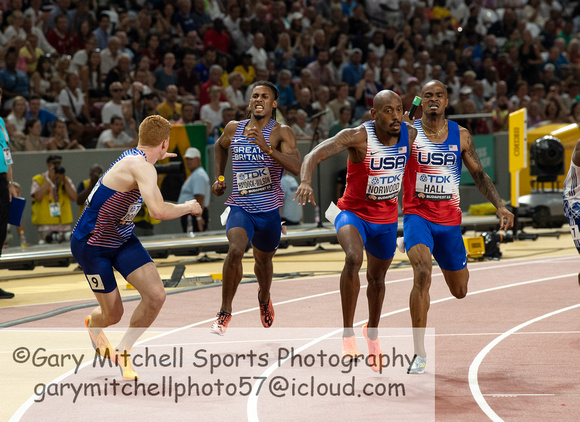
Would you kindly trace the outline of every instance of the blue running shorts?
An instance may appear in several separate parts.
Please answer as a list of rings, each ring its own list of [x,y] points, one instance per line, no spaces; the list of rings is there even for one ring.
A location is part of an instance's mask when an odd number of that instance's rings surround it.
[[[417,215],[411,214],[405,214],[403,221],[404,239],[406,251],[408,251],[414,246],[418,244],[424,244],[429,248],[440,268],[450,271],[457,271],[465,268],[467,264],[466,255],[467,255],[461,232],[461,225],[442,225],[433,223]]]
[[[71,236],[71,250],[74,257],[83,270],[91,288],[96,293],[108,293],[114,291],[117,287],[117,283],[112,269],[116,269],[125,279],[135,270],[152,261],[151,257],[134,234],[131,238],[118,248],[111,248],[99,246],[92,246],[87,244],[90,235],[79,241],[75,236]]]
[[[362,219],[352,212],[347,210],[344,210],[339,213],[334,222],[337,233],[342,226],[350,225],[355,226],[362,238],[366,251],[376,258],[386,260],[393,258],[395,254],[398,223],[380,224],[368,222]]]
[[[249,240],[255,248],[263,252],[274,252],[278,248],[281,236],[281,217],[278,209],[272,211],[260,213],[248,213],[241,207],[231,206],[226,225],[226,232],[235,227],[242,227],[246,232]]]

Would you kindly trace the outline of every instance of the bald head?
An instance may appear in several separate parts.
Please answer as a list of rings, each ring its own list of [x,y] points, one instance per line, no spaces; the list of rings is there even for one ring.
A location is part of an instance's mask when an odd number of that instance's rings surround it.
[[[438,80],[434,80],[430,81],[424,85],[421,91],[423,97],[424,92],[431,90],[435,87],[441,88],[447,91],[447,89],[444,83]]]
[[[400,96],[393,91],[389,90],[382,90],[374,96],[373,103],[373,108],[378,109],[376,110],[382,109],[385,105],[393,102],[398,103],[402,103]]]

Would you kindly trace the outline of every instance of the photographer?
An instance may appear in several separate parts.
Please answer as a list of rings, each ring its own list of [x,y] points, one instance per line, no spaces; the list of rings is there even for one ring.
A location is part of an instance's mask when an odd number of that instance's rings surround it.
[[[48,243],[59,243],[70,240],[71,224],[73,220],[71,202],[77,200],[77,192],[71,179],[67,177],[65,168],[61,167],[62,157],[58,155],[49,155],[46,162],[47,171],[33,177],[31,190],[32,202],[32,223],[37,226],[39,237],[39,244]]]

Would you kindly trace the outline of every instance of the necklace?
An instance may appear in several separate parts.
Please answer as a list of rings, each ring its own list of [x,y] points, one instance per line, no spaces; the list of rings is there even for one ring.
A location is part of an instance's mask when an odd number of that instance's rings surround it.
[[[426,128],[430,131],[435,134],[436,137],[439,137],[439,134],[446,128],[447,124],[447,120],[445,120],[444,124],[440,129],[436,131],[425,124],[423,120],[421,118],[421,125],[425,128]]]

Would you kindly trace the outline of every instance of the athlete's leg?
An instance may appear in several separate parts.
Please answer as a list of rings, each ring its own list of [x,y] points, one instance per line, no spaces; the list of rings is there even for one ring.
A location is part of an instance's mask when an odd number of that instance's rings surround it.
[[[377,335],[377,330],[369,329],[378,327],[385,293],[385,284],[384,284],[387,271],[392,261],[392,259],[385,260],[376,258],[367,252],[367,271],[366,275],[368,284],[367,291],[367,297],[369,310],[368,331],[368,336],[374,340]]]
[[[275,254],[275,251],[271,252],[265,252],[261,251],[255,247],[253,247],[253,254],[255,262],[254,270],[259,286],[259,293],[258,297],[260,302],[267,303],[270,298],[270,291],[273,275],[273,268],[272,259]]]
[[[413,269],[413,285],[410,296],[410,310],[413,329],[414,349],[414,353],[422,357],[426,357],[424,342],[425,329],[427,321],[427,315],[430,305],[430,300],[429,289],[431,284],[432,266],[431,251],[425,244],[415,244],[407,253]]]
[[[242,227],[232,227],[227,232],[227,236],[229,244],[229,249],[223,266],[222,279],[222,302],[220,310],[231,314],[232,310],[232,302],[243,275],[243,270],[242,261],[248,242],[248,236],[246,230]]]
[[[126,350],[130,350],[138,339],[154,321],[158,315],[165,301],[166,295],[162,281],[155,265],[152,261],[135,270],[127,276],[127,281],[138,291],[141,296],[141,300],[135,309],[130,320],[129,328],[121,340],[117,349],[120,351]]]
[[[446,282],[452,295],[460,300],[466,296],[468,289],[469,272],[466,266],[465,268],[456,271],[452,271],[441,269],[444,276]]]
[[[99,333],[92,328],[104,328],[117,323],[120,321],[123,314],[123,306],[118,288],[115,288],[112,292],[106,293],[101,293],[93,292],[99,304],[99,306],[92,311],[90,317],[89,327],[95,334]]]
[[[339,228],[337,235],[338,241],[345,253],[345,261],[343,269],[341,273],[340,282],[341,301],[343,317],[343,337],[350,337],[354,335],[353,326],[357,300],[360,288],[360,281],[359,274],[363,261],[363,252],[364,244],[361,235],[356,227],[352,225],[346,225]]]

